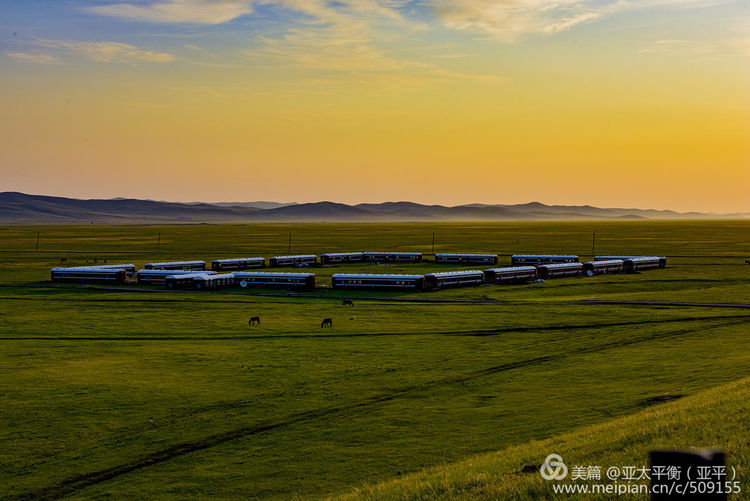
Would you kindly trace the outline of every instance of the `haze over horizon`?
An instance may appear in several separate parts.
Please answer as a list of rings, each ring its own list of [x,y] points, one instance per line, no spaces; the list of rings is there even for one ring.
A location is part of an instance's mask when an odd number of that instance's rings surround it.
[[[737,0],[341,0],[108,0],[60,2],[5,2],[0,27],[0,102],[4,119],[0,128],[0,190],[79,198],[136,198],[190,202],[274,200],[304,202],[327,200],[350,204],[402,200],[439,205],[540,203],[723,213],[750,211],[750,3]]]

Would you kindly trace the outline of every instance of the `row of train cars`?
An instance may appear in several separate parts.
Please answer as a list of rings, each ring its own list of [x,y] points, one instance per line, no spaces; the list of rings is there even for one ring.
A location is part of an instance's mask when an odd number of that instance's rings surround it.
[[[429,291],[450,288],[497,284],[517,283],[566,277],[587,276],[615,273],[630,273],[666,267],[666,258],[659,256],[596,256],[593,261],[581,263],[576,255],[512,255],[511,266],[485,269],[421,274],[353,274],[341,273],[332,275],[332,288],[346,290],[398,290]],[[206,270],[206,261],[188,261],[148,263],[141,271],[131,264],[114,264],[94,266],[55,268],[51,269],[51,281],[58,282],[123,284],[136,280],[139,284],[162,285],[168,289],[207,290],[230,287],[255,288],[276,288],[298,290],[314,290],[317,286],[315,273],[299,273],[256,271],[245,271],[266,267],[265,258],[218,259],[211,262],[211,270]],[[348,263],[423,263],[422,253],[389,252],[322,253],[319,263],[317,255],[284,256],[270,257],[268,267],[295,266],[299,267]],[[435,264],[472,265],[498,265],[498,256],[491,254],[435,254]]]

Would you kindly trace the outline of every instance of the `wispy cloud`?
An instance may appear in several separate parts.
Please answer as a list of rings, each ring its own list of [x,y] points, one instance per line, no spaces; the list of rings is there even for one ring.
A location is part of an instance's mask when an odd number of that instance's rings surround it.
[[[63,57],[82,57],[93,61],[107,63],[161,63],[175,61],[175,57],[168,53],[145,50],[126,43],[112,42],[90,42],[40,39],[27,42],[34,51],[16,52],[7,52],[6,55],[14,58],[36,63],[51,64],[61,62]]]
[[[49,54],[42,53],[20,52],[4,52],[5,55],[18,60],[35,63],[42,64],[56,64],[60,62],[58,58]]]
[[[230,21],[248,13],[252,12],[252,2],[248,0],[164,0],[147,3],[117,3],[87,7],[85,10],[91,13],[106,16],[147,22],[168,23],[218,24]]]
[[[704,7],[724,3],[728,0],[540,0],[426,0],[426,4],[432,7],[444,24],[450,28],[476,31],[486,33],[505,41],[513,41],[521,35],[530,34],[552,34],[571,29],[582,24],[595,21],[622,11],[659,7]]]

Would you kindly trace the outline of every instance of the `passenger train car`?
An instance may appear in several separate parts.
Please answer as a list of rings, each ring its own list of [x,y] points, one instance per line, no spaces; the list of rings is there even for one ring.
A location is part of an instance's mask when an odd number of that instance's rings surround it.
[[[435,254],[435,262],[439,264],[473,264],[496,265],[498,262],[498,256],[495,254]]]
[[[347,263],[348,262],[362,262],[364,259],[364,253],[360,252],[350,252],[348,253],[326,253],[320,255],[320,260],[321,264]]]
[[[558,278],[574,276],[581,276],[583,272],[583,264],[579,263],[558,263],[554,264],[547,264],[538,266],[537,271],[539,278],[544,279]]]
[[[174,275],[182,275],[195,274],[196,272],[192,270],[163,270],[143,269],[137,271],[136,276],[139,284],[164,284],[167,276]],[[204,271],[200,273],[208,275],[213,275],[217,273],[214,271]]]
[[[422,262],[422,253],[400,252],[363,252],[363,260],[367,262],[374,262],[378,263],[385,262],[412,263],[417,263]]]
[[[372,274],[334,274],[332,277],[332,285],[333,289],[350,289],[389,290],[423,290],[425,279],[423,275]]]
[[[483,271],[474,270],[466,271],[444,272],[425,274],[423,288],[426,290],[436,290],[448,288],[452,288],[474,286],[479,286],[484,284],[485,277]]]
[[[293,266],[302,265],[311,265],[317,263],[317,255],[292,255],[290,256],[275,256],[269,258],[269,267]]]
[[[198,290],[211,290],[223,287],[232,287],[235,283],[234,275],[230,273],[226,274],[213,274],[197,272],[199,273],[178,274],[170,275],[165,277],[165,285],[167,289]]]
[[[120,284],[127,283],[127,271],[122,268],[105,268],[83,267],[61,267],[51,269],[51,281],[56,282],[89,283]]]
[[[133,264],[106,264],[102,265],[84,266],[80,268],[97,269],[124,269],[130,276],[136,272],[136,266]]]
[[[485,283],[490,284],[519,283],[528,282],[528,281],[537,279],[537,268],[533,266],[521,266],[517,267],[504,267],[484,270],[485,279]]]
[[[237,270],[242,270],[258,268],[265,268],[265,259],[262,257],[254,257],[252,258],[243,258],[221,259],[212,260],[211,266],[212,270],[216,271]]]
[[[576,263],[579,261],[578,256],[574,255],[512,255],[511,260],[513,265],[526,265],[537,266],[547,264],[570,263]]]
[[[618,273],[624,271],[624,261],[621,259],[611,259],[609,260],[590,261],[583,264],[584,273],[588,276],[598,275],[612,273]]]
[[[145,264],[144,269],[150,269],[175,270],[186,270],[205,271],[205,261],[176,261],[174,262],[157,262]]]
[[[238,272],[234,274],[235,282],[244,288],[265,287],[306,290],[314,290],[316,274],[308,273],[259,272]]]
[[[624,259],[624,270],[629,273],[634,273],[639,271],[664,267],[666,264],[666,258],[655,256],[641,256]]]
[[[666,257],[662,256],[634,256],[595,256],[595,261],[599,261],[616,259],[625,260],[646,258],[659,260],[659,265],[658,267],[662,268],[666,267],[667,261]]]

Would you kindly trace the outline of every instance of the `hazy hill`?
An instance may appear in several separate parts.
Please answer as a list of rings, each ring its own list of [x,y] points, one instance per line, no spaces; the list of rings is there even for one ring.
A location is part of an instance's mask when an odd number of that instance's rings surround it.
[[[14,223],[83,222],[186,222],[303,221],[374,221],[489,220],[642,219],[646,218],[659,219],[724,217],[748,217],[748,214],[726,214],[722,215],[638,209],[600,208],[589,206],[551,206],[536,202],[514,205],[471,204],[451,207],[438,205],[425,205],[406,201],[350,205],[326,201],[313,203],[300,203],[283,204],[272,202],[179,203],[122,198],[108,199],[79,199],[25,194],[16,192],[2,192],[0,196],[0,221]]]

